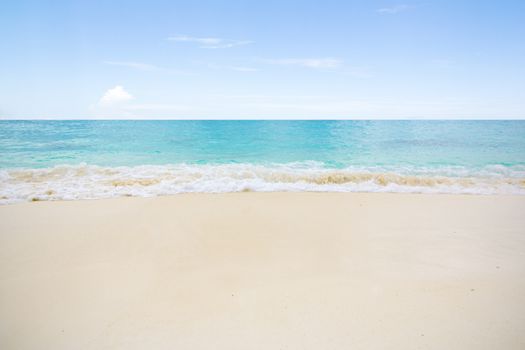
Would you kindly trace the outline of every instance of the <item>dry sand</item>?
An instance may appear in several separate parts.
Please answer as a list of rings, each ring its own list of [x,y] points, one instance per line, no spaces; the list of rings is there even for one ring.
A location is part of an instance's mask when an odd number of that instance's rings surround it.
[[[185,195],[157,198],[126,198],[92,201],[27,203],[0,207],[0,349],[302,349],[525,349],[525,196],[495,196],[293,193],[241,193],[214,195]]]

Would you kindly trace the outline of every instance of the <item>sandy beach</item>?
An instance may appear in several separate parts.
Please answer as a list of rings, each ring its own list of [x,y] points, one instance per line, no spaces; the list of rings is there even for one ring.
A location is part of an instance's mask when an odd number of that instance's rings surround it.
[[[238,193],[234,194],[190,194],[167,197],[28,203],[0,206],[0,349],[433,349],[525,349],[525,196],[497,196],[317,193]]]

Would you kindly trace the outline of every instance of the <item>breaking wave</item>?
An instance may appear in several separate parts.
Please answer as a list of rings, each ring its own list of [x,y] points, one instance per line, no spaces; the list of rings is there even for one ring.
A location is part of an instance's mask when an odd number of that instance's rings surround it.
[[[215,193],[248,191],[261,192],[287,191],[354,192],[458,193],[469,194],[525,194],[525,165],[512,166],[494,165],[476,169],[461,167],[421,168],[400,167],[396,168],[380,167],[349,167],[340,169],[328,168],[316,162],[265,165],[243,164],[205,165],[182,164],[157,166],[153,165],[129,167],[104,167],[82,164],[74,166],[66,165],[40,169],[0,169],[0,204],[26,201],[92,199],[125,196],[154,196],[184,193]]]

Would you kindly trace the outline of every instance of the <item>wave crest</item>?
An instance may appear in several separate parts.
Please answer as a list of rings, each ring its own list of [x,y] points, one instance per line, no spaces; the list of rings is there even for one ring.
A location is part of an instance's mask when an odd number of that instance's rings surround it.
[[[469,169],[464,167],[412,168],[349,167],[342,169],[326,168],[321,164],[313,162],[297,163],[268,165],[240,164],[214,165],[189,165],[185,164],[158,166],[114,167],[101,167],[82,164],[75,166],[60,166],[42,169],[10,169],[0,171],[0,203],[7,203],[37,200],[63,200],[105,198],[119,196],[154,196],[193,192],[206,192],[210,193],[250,191],[317,191],[340,192],[399,192],[493,194],[525,194],[525,166],[508,167],[500,165],[494,165],[476,169]]]

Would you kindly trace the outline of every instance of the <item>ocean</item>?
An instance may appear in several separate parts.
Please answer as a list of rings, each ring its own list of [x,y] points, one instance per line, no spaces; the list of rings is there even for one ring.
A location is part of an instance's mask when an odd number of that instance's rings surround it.
[[[103,121],[99,120],[63,121],[5,121],[0,121],[0,204],[24,201],[90,199],[123,196],[154,196],[193,192],[286,191],[450,193],[481,194],[525,194],[525,121],[431,121],[425,120],[403,121],[218,121],[208,120],[178,121]]]

